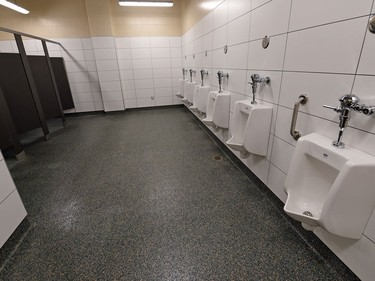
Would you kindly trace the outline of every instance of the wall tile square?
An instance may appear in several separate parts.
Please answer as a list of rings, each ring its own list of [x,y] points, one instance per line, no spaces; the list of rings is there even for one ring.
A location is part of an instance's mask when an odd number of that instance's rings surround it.
[[[212,13],[213,17],[213,29],[217,29],[217,28],[222,26],[226,24],[228,20],[228,9],[227,0],[221,2],[219,6],[214,9]]]
[[[137,69],[133,71],[134,75],[134,79],[153,79],[153,73],[152,69]]]
[[[93,48],[96,49],[114,49],[115,47],[115,41],[113,37],[93,37],[92,40]]]
[[[133,68],[132,60],[120,59],[122,60],[118,60],[119,69],[124,70],[134,69]]]
[[[171,57],[171,53],[170,48],[152,48],[151,50],[151,54],[152,58],[169,58]]]
[[[171,87],[168,87],[164,88],[155,88],[154,92],[156,97],[167,97],[165,96],[172,97],[173,95],[173,89]]]
[[[123,99],[122,95],[122,93],[121,91],[113,92],[115,91],[110,91],[108,92],[102,92],[103,101],[104,103],[114,101],[121,101],[121,103]]]
[[[226,67],[232,69],[246,69],[247,67],[248,46],[248,43],[245,43],[237,45],[228,47],[228,51],[226,55]]]
[[[117,81],[119,81],[119,72],[117,71],[100,71],[98,72],[99,76],[100,82]]]
[[[165,47],[169,48],[170,46],[170,38],[168,37],[150,37],[150,44],[151,48],[165,48]]]
[[[249,12],[251,9],[251,0],[228,0],[228,21],[231,21],[239,17],[244,14]]]
[[[182,42],[181,37],[170,37],[170,47],[180,47],[182,46]]]
[[[129,49],[130,47],[130,39],[128,38],[122,37],[124,38],[116,38],[115,40],[116,44],[116,48],[119,49]]]
[[[132,99],[136,99],[137,95],[136,97],[136,90],[134,89],[132,90],[127,90],[123,91],[123,96],[125,100]]]
[[[152,87],[154,87],[154,83],[153,79],[138,79],[140,80],[135,80],[135,85],[136,89],[154,88]]]
[[[137,49],[131,49],[131,53],[132,59],[147,59],[151,58],[151,52],[150,48],[141,48]]]
[[[117,60],[104,60],[100,61],[97,61],[96,66],[97,64],[97,69],[100,71],[114,70],[118,70],[118,64]]]
[[[132,68],[135,69],[143,69],[152,68],[152,63],[151,59],[139,59],[135,60],[132,60]]]
[[[226,45],[227,45],[227,25],[225,25],[213,31],[213,49],[222,48]]]
[[[150,48],[150,38],[148,37],[131,37],[130,40],[130,46],[132,49],[135,48]]]
[[[262,38],[266,35],[270,36],[282,34],[288,31],[289,16],[291,3],[291,0],[272,0],[272,1],[262,6],[255,10],[251,14],[251,27],[250,40],[253,40]]]
[[[90,38],[83,38],[81,39],[82,43],[82,46],[84,50],[91,49],[93,49],[92,39]]]
[[[148,89],[138,89],[136,90],[137,98],[138,99],[148,98],[149,99],[154,96],[154,89],[150,89],[152,88]]]
[[[308,0],[293,1],[290,22],[290,30],[296,30],[334,22],[366,15],[370,13],[372,2],[371,0],[355,1],[347,1],[333,0],[329,1],[319,0],[312,2]],[[337,7],[341,7],[338,10]]]
[[[337,23],[290,33],[288,39],[288,47],[286,53],[285,66],[285,70],[322,72],[345,73],[354,73],[356,69],[362,44],[368,17],[363,17],[356,19],[350,20]],[[304,42],[304,47],[301,49],[301,42]]]
[[[169,97],[156,97],[155,102],[156,106],[172,105],[174,103],[173,101],[173,97],[171,96]]]
[[[262,40],[253,41],[249,43],[248,68],[250,69],[269,70],[283,70],[284,53],[286,42],[286,35],[281,35],[279,36],[271,37],[270,40],[271,43],[267,49],[263,49],[262,44],[261,45]]]
[[[375,62],[374,50],[375,48],[375,37],[370,31],[366,30],[366,36],[359,65],[358,70],[358,74],[362,74],[375,75],[375,66],[374,68]]]
[[[236,19],[229,23],[228,24],[228,45],[232,45],[249,41],[250,25],[250,13],[248,13]]]
[[[154,79],[154,87],[157,88],[165,88],[172,87],[172,79],[170,78],[161,78],[157,79]]]
[[[101,49],[94,49],[94,52],[96,60],[117,60],[116,51],[113,47],[113,49],[107,49],[103,48]]]
[[[166,68],[171,67],[171,59],[169,58],[156,58],[152,59],[152,64],[153,68]]]
[[[131,50],[129,49],[117,49],[117,57],[119,60],[124,59],[131,59]]]
[[[158,68],[160,69],[156,69],[153,71],[153,75],[155,79],[158,78],[170,78],[172,77],[171,68]]]

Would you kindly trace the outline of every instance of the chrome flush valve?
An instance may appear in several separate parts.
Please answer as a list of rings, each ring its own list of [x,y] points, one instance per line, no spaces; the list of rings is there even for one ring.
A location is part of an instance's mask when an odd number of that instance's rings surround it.
[[[340,105],[337,107],[327,105],[323,105],[323,107],[331,109],[340,114],[339,119],[339,132],[338,139],[332,143],[333,146],[341,148],[345,147],[345,144],[341,141],[342,139],[344,130],[346,127],[350,118],[350,110],[361,112],[366,115],[370,115],[374,114],[375,110],[375,106],[367,106],[363,104],[359,104],[360,100],[357,96],[353,95],[344,95],[339,99]]]
[[[184,81],[185,79],[186,71],[188,71],[184,68],[182,68],[183,78]]]
[[[201,75],[201,86],[204,86],[204,75],[208,75],[208,71],[203,69],[200,71]]]
[[[258,74],[252,74],[251,77],[251,82],[249,84],[253,85],[252,86],[253,99],[251,103],[254,104],[256,104],[255,98],[255,94],[257,90],[257,84],[260,83],[264,83],[268,84],[270,81],[270,77],[262,77]]]
[[[196,73],[196,71],[192,69],[189,70],[190,74],[190,82],[193,82],[193,78],[191,77],[193,77],[193,73]]]
[[[223,71],[219,71],[217,72],[219,84],[219,93],[223,92],[222,91],[222,81],[224,77],[229,78],[229,74],[228,73],[224,74]]]

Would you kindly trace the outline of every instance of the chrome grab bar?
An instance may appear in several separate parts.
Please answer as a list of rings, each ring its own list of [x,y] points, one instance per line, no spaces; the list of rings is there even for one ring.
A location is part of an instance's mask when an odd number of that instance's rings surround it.
[[[300,95],[294,105],[293,113],[292,118],[291,124],[290,131],[291,136],[296,140],[297,140],[301,137],[301,133],[300,132],[296,130],[297,116],[298,118],[299,105],[301,104],[303,105],[307,103],[308,97],[306,94],[301,94],[303,95]]]

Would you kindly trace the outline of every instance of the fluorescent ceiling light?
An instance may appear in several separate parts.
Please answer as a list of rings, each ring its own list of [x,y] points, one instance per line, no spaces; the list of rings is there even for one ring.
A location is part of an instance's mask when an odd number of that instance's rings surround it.
[[[158,1],[129,1],[125,0],[123,1],[119,1],[119,5],[122,6],[141,7],[171,7],[173,6],[173,2],[169,1],[162,1],[164,2]]]
[[[29,11],[19,6],[5,0],[0,0],[0,5],[2,5],[6,7],[16,11],[23,14],[29,14]]]

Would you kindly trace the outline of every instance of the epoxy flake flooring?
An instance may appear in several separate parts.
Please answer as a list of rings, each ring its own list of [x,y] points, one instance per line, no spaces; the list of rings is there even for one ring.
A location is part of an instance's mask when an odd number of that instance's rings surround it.
[[[13,255],[1,264],[0,280],[209,280],[352,280],[353,276],[344,277],[301,238],[281,212],[229,159],[198,125],[196,121],[182,108],[161,109],[134,111],[118,114],[69,117],[67,127],[53,133],[50,141],[33,143],[26,148],[28,159],[12,168],[11,172],[29,215],[31,226]]]

